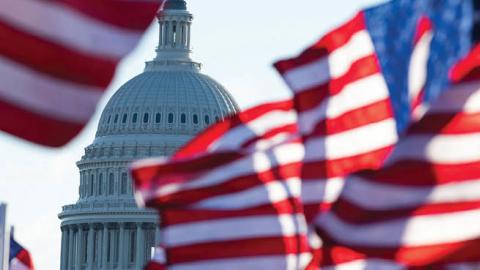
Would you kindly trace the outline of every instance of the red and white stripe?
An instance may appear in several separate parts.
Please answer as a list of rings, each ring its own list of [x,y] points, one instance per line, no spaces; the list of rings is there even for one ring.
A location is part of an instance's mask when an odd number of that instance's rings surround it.
[[[359,13],[355,18],[326,35],[296,58],[276,62],[276,67],[295,94],[295,105],[299,115],[299,129],[305,139],[306,151],[305,167],[302,176],[305,188],[303,194],[305,200],[307,219],[312,220],[319,210],[328,209],[331,202],[335,200],[341,188],[342,177],[358,170],[369,168],[378,168],[398,139],[387,87],[378,62],[370,35],[366,29],[363,13]]]
[[[480,229],[478,224],[480,220],[480,77],[478,71],[480,46],[454,69],[453,74],[465,73],[465,64],[476,63],[476,68],[466,76],[470,80],[454,86],[442,95],[422,119],[410,128],[405,138],[400,141],[382,170],[364,172],[348,177],[340,197],[334,206],[333,210],[319,217],[316,222],[327,247],[338,251],[342,246],[349,255],[329,254],[336,258],[349,258],[343,262],[333,259],[329,260],[337,264],[339,269],[365,269],[364,264],[383,263],[383,269],[401,269],[415,267],[434,267],[431,269],[477,269],[480,261]]]
[[[33,142],[49,146],[60,146],[65,144],[82,129],[95,111],[97,103],[113,77],[117,63],[134,48],[145,30],[150,24],[160,5],[160,1],[119,1],[67,0],[40,1],[32,0],[3,0],[0,9],[0,77],[2,84],[0,91],[0,114],[4,116],[0,121],[0,129]]]
[[[247,268],[270,269],[303,269],[310,259],[306,234],[307,230],[300,199],[301,185],[299,174],[304,152],[303,144],[299,141],[291,141],[266,150],[250,151],[213,152],[188,158],[176,158],[172,160],[148,160],[135,163],[132,168],[132,174],[136,184],[137,197],[144,201],[147,206],[159,209],[161,220],[163,245],[167,255],[167,269],[243,269]]]
[[[34,267],[32,259],[29,252],[27,250],[23,249],[9,262],[9,270],[34,270]]]

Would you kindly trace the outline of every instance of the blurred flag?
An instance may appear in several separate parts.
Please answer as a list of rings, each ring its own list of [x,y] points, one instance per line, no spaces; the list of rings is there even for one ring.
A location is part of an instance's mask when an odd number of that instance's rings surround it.
[[[179,151],[173,158],[142,161],[131,167],[138,195],[148,206],[157,208],[161,216],[166,251],[167,267],[188,267],[192,269],[239,269],[248,268],[271,269],[315,269],[329,259],[317,257],[307,267],[305,263],[311,250],[321,251],[321,241],[305,242],[305,238],[319,240],[306,228],[312,225],[321,226],[323,219],[319,214],[328,210],[337,199],[344,184],[344,177],[359,170],[379,168],[410,124],[421,117],[449,85],[448,73],[451,67],[471,49],[474,20],[473,1],[397,0],[363,11],[342,26],[332,31],[298,57],[281,61],[274,64],[295,94],[291,100],[261,105],[242,112],[208,129]],[[360,196],[371,198],[367,191]],[[340,256],[351,256],[344,252]]]
[[[13,234],[13,228],[11,233],[10,240],[10,247],[9,266],[9,270],[33,270],[34,268],[33,264],[32,259],[29,252],[15,241]]]
[[[397,0],[359,12],[354,18],[327,34],[297,57],[276,62],[275,66],[294,93],[295,109],[298,113],[298,126],[307,150],[302,174],[303,188],[302,196],[308,221],[312,221],[318,213],[328,209],[331,203],[335,201],[343,185],[343,177],[358,170],[379,168],[410,122],[419,118],[429,105],[448,85],[448,69],[459,59],[467,53],[471,45],[474,16],[472,1]]]
[[[462,79],[462,82],[454,85],[435,102],[424,117],[410,128],[382,169],[375,171],[368,171],[349,176],[339,199],[330,212],[320,217],[317,223],[325,245],[324,264],[334,265],[340,269],[405,269],[409,267],[418,267],[418,269],[479,269],[480,265],[480,194],[480,107],[480,45],[469,56],[453,69],[451,76],[454,80]]]
[[[83,128],[95,111],[97,103],[113,78],[117,64],[126,55],[134,49],[145,30],[151,23],[161,2],[144,0],[130,1],[109,0],[105,1],[83,0],[53,0],[49,1],[27,0],[2,0],[0,7],[0,102],[0,130],[39,144],[56,147],[66,144]]]

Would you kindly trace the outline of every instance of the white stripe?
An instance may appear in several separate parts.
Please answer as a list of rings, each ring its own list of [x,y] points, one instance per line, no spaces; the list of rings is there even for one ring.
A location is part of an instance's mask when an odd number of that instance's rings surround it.
[[[447,270],[476,270],[480,269],[480,262],[478,261],[474,262],[455,263],[446,265],[445,268]]]
[[[283,75],[286,81],[295,92],[300,92],[326,83],[328,80],[337,78],[345,74],[353,63],[362,58],[374,53],[373,44],[367,31],[365,30],[361,30],[353,35],[348,43],[332,52],[328,56],[309,64],[307,64],[289,71]]]
[[[278,146],[266,152],[256,152],[242,159],[220,167],[214,168],[206,168],[205,174],[185,183],[177,184],[170,184],[159,187],[154,191],[146,190],[142,190],[142,195],[145,199],[147,201],[152,198],[165,196],[176,192],[217,185],[236,177],[251,174],[264,172],[279,164],[288,164],[294,162],[298,162],[302,160],[304,156],[304,148],[302,144],[298,143],[292,143]]]
[[[11,262],[10,261],[10,266],[9,270],[31,270],[28,266],[24,265],[21,261],[16,258],[13,258]]]
[[[253,256],[245,258],[221,259],[202,261],[198,261],[190,263],[178,264],[173,265],[168,267],[169,270],[198,270],[202,269],[215,270],[234,270],[257,269],[278,269],[293,270],[304,269],[302,268],[298,268],[294,263],[292,268],[292,261],[297,261],[299,256],[291,255],[285,255],[283,256]]]
[[[414,216],[405,218],[366,224],[352,224],[346,223],[330,212],[318,218],[316,222],[318,224],[332,236],[341,243],[349,245],[379,247],[396,247],[400,246],[411,247],[415,247],[427,245],[434,245],[460,242],[475,239],[480,237],[480,210],[478,210],[420,216]]]
[[[359,206],[364,209],[373,211],[402,209],[410,207],[414,207],[427,204],[450,203],[476,201],[480,200],[480,180],[476,180],[438,185],[434,187],[407,187],[399,185],[377,183],[368,181],[356,176],[351,176],[347,178],[348,183],[342,193],[342,198],[347,200],[354,204]],[[363,194],[369,194],[365,197]]]
[[[167,248],[195,244],[253,238],[260,237],[287,237],[296,235],[299,231],[295,223],[296,215],[283,214],[283,215],[260,216],[233,218],[228,218],[217,220],[211,220],[170,226],[165,228],[163,232],[164,242]]]
[[[424,161],[431,163],[448,164],[458,164],[470,162],[476,162],[480,161],[480,133],[470,133],[468,134],[440,135],[412,135],[407,137],[399,143],[388,162],[388,164],[393,164],[393,163],[403,159],[410,159]],[[415,148],[415,152],[411,150]]]
[[[76,84],[46,76],[15,63],[0,56],[0,72],[2,79],[0,89],[0,98],[8,102],[23,108],[55,119],[78,123],[83,123],[87,122],[95,111],[98,101],[102,95],[102,89]]]
[[[326,137],[314,137],[305,142],[305,147],[307,150],[305,160],[307,161],[324,160],[331,160],[349,157],[370,152],[391,146],[397,142],[397,135],[395,127],[395,121],[392,119],[388,119],[383,121],[363,126],[340,133],[324,136]]]
[[[26,0],[3,0],[0,9],[0,18],[7,22],[18,29],[35,35],[46,40],[56,42],[70,48],[102,57],[108,58],[119,59],[132,50],[136,45],[142,33],[138,31],[133,31],[117,27],[95,20],[72,9],[50,1]]]
[[[237,149],[249,140],[257,137],[262,136],[273,129],[296,123],[297,119],[296,113],[293,111],[287,111],[277,110],[265,114],[258,118],[234,128],[223,135],[209,147],[209,152],[215,151]]]
[[[350,262],[342,263],[337,264],[339,265],[333,266],[323,267],[320,269],[327,270],[363,270],[368,269],[375,270],[373,269],[390,270],[400,270],[407,269],[406,267],[399,264],[393,261],[386,260],[380,259],[375,259],[371,258],[366,260],[355,260]]]
[[[329,179],[311,179],[302,182],[302,200],[305,204],[309,204],[323,202],[331,203],[337,200],[341,192],[345,182],[344,178],[333,178]]]
[[[299,123],[302,134],[306,134],[310,133],[317,123],[325,119],[338,117],[348,112],[380,101],[387,100],[389,96],[388,88],[382,75],[378,73],[353,82],[345,86],[341,92],[335,95],[329,97],[324,100],[316,107],[299,115]]]
[[[441,113],[439,112],[455,113],[459,112],[470,113],[480,113],[480,81],[475,81],[471,82],[467,82],[452,86],[450,90],[443,92],[428,112],[428,114]]]
[[[275,203],[291,198],[299,198],[301,191],[301,182],[299,178],[291,178],[284,181],[282,180],[268,183],[264,185],[257,186],[243,191],[215,197],[201,201],[193,206],[196,209],[211,209],[234,210],[248,208]]]
[[[411,56],[408,74],[409,75],[408,79],[409,93],[410,104],[417,98],[423,89],[427,80],[427,69],[428,61],[430,53],[430,44],[432,40],[433,36],[432,30],[424,33],[424,34],[416,45],[413,51]]]

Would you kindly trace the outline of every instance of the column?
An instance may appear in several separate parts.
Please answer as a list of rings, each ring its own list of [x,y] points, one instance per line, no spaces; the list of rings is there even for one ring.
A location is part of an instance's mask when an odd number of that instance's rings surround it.
[[[66,227],[62,227],[61,229],[62,233],[61,250],[61,262],[60,269],[62,270],[66,270],[66,263],[68,251],[68,228]]]
[[[191,22],[188,22],[187,25],[187,48],[190,49],[191,33]]]
[[[119,239],[119,260],[117,269],[126,269],[125,265],[126,261],[126,255],[127,257],[125,250],[126,252],[125,241],[125,223],[120,223],[119,226],[120,226]]]
[[[104,224],[103,225],[103,235],[102,248],[103,246],[102,253],[102,267],[103,269],[107,269],[107,260],[108,254],[107,254],[109,242],[108,244],[108,224],[106,223]]]
[[[160,229],[158,224],[155,224],[155,247],[158,247],[160,244],[161,240],[161,236]]]
[[[144,249],[145,251],[144,243],[144,239],[143,241],[144,236],[143,232],[142,223],[137,223],[137,229],[136,236],[137,240],[136,247],[136,269],[142,269],[142,268],[144,265]]]
[[[68,249],[67,268],[68,270],[72,270],[74,265],[73,257],[74,255],[74,232],[75,234],[74,228],[73,226],[69,226],[69,232]]]
[[[75,268],[76,270],[80,270],[81,269],[82,261],[83,245],[83,233],[84,235],[83,229],[80,225],[78,228],[78,231],[76,245],[77,246],[76,253],[76,264]]]
[[[88,224],[89,230],[88,229],[87,246],[88,246],[87,251],[87,255],[86,253],[87,259],[87,269],[93,269],[93,255],[95,241],[94,240],[94,224]]]

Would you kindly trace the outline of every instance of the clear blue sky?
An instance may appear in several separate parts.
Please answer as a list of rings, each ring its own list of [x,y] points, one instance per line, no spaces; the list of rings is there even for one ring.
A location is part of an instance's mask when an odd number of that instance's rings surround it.
[[[379,0],[338,0],[334,1],[318,0],[244,0],[240,1],[210,0],[189,0],[189,9],[195,16],[192,39],[195,60],[203,63],[203,72],[210,75],[224,85],[231,93],[243,109],[264,101],[288,97],[288,90],[270,65],[277,59],[295,55],[330,29],[352,16],[358,9],[385,1]],[[57,217],[62,205],[74,203],[77,199],[79,179],[75,162],[81,158],[84,148],[93,140],[100,112],[108,99],[121,85],[143,70],[144,62],[154,57],[158,28],[153,24],[137,49],[123,61],[119,68],[115,79],[101,104],[96,115],[82,134],[66,147],[55,150],[43,148],[23,142],[0,132],[0,200],[8,203],[8,214],[9,222],[16,226],[16,238],[32,252],[38,270],[50,270],[59,269],[60,247],[60,223]]]

